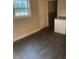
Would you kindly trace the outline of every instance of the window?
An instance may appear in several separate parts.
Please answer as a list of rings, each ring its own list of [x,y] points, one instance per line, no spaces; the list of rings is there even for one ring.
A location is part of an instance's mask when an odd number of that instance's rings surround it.
[[[14,12],[14,16],[28,16],[29,14],[29,4],[28,0],[13,0],[13,6]]]

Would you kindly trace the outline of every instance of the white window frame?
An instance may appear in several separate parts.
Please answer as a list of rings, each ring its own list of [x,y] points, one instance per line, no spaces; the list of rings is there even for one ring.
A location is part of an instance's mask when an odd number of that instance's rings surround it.
[[[28,7],[29,5],[28,11],[28,15],[24,16],[15,16],[15,10],[13,6],[13,18],[19,18],[30,17],[31,15],[30,4],[30,0],[28,0]]]

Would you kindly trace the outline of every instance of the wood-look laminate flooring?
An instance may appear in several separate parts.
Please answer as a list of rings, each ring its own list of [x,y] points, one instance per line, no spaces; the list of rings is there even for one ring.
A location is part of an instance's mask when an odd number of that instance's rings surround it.
[[[45,30],[42,30],[34,34],[27,37],[16,42],[14,42],[13,51],[13,59],[66,59],[66,35],[62,35],[62,34],[55,33],[47,29],[43,29]]]

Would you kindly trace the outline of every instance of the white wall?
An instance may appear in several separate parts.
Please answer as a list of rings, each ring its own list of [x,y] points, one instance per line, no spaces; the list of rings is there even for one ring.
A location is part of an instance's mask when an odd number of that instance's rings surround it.
[[[54,32],[62,34],[66,34],[66,20],[64,19],[55,19],[54,24]]]
[[[57,7],[58,5],[57,10],[57,14],[58,18],[60,16],[66,16],[66,0],[58,0],[57,4],[58,2]]]
[[[29,35],[40,30],[41,29],[47,26],[47,14],[44,14],[41,12],[42,11],[44,11],[42,8],[41,11],[40,11],[41,6],[38,4],[40,3],[39,0],[30,0],[31,8],[31,17],[18,18],[14,18],[13,25],[13,33],[14,37],[13,35],[14,41],[15,41]],[[40,14],[42,13],[43,15],[44,16],[46,17],[41,17]],[[45,1],[47,0],[44,0]],[[42,1],[42,0],[41,0],[41,1]]]
[[[46,0],[40,0],[38,1],[39,5],[39,15],[40,27],[43,28],[47,26],[48,26],[48,1]]]

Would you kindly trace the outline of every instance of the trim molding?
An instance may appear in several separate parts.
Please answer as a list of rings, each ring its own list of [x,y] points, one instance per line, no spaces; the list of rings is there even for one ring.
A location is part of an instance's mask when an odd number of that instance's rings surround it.
[[[15,42],[23,38],[33,34],[34,33],[35,33],[41,30],[42,29],[37,29],[33,31],[21,36],[13,39],[13,42]]]

